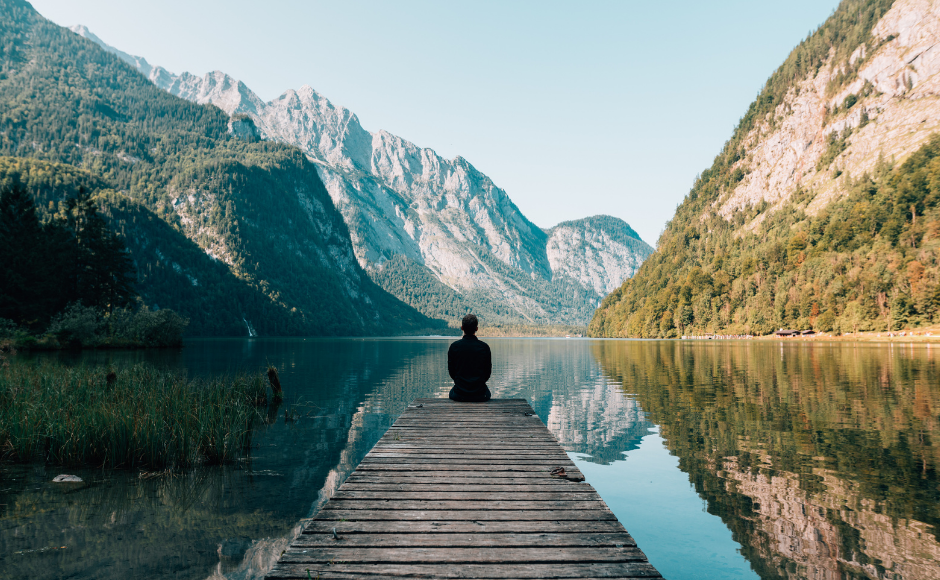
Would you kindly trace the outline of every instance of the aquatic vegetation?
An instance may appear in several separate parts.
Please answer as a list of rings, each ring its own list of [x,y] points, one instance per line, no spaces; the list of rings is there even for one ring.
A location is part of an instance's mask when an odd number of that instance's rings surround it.
[[[118,467],[168,468],[232,462],[249,448],[254,425],[260,418],[254,402],[264,399],[266,388],[262,375],[243,374],[209,379],[189,379],[182,373],[141,365],[120,369],[105,367],[71,367],[49,362],[37,364],[14,360],[0,369],[0,457],[20,461],[47,461],[55,464]]]

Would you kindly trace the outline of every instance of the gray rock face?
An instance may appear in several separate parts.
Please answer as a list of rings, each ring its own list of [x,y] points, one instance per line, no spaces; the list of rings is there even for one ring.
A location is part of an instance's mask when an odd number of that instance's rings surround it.
[[[579,220],[564,222],[551,229],[547,243],[547,254],[552,271],[579,281],[603,297],[618,288],[624,280],[633,276],[643,262],[652,252],[653,248],[641,240],[626,222],[609,216],[594,216]]]
[[[231,117],[228,126],[229,132],[233,134],[237,138],[251,142],[257,141],[261,139],[261,135],[251,118],[245,115],[236,115]]]
[[[265,103],[239,81],[217,71],[198,77],[185,72],[179,76],[108,46],[82,26],[72,28],[133,65],[157,85],[175,95],[199,103],[212,103],[232,115],[251,119],[261,137],[295,145],[317,164],[319,175],[348,226],[357,261],[369,273],[379,272],[396,255],[427,268],[438,281],[465,297],[475,310],[479,301],[498,303],[504,311],[501,322],[585,324],[599,300],[634,272],[652,250],[624,221],[602,216],[560,224],[547,234],[527,219],[503,190],[461,157],[449,160],[383,130],[374,133],[364,130],[354,112],[338,107],[307,85]],[[422,311],[422,303],[411,303]]]
[[[748,173],[744,179],[715,203],[713,209],[728,220],[736,210],[768,202],[772,212],[781,207],[800,189],[814,194],[805,209],[812,216],[848,192],[849,176],[856,178],[873,171],[880,159],[902,162],[940,129],[940,3],[935,0],[896,0],[891,8],[873,28],[870,39],[855,49],[848,62],[837,61],[834,52],[817,71],[798,82],[772,114],[758,123],[743,141],[746,145],[737,166]],[[844,150],[833,159],[822,163],[828,148],[830,136],[843,134],[848,130],[852,131]],[[858,67],[853,81],[843,85],[832,95],[829,90],[830,82],[851,64]],[[750,230],[762,222],[768,212],[763,212],[743,227]],[[849,96],[854,104],[846,107]]]

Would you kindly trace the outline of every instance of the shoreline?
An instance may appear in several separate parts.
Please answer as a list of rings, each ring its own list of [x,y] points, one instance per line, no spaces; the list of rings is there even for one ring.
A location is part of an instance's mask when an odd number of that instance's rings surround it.
[[[822,333],[806,336],[777,336],[773,334],[760,336],[742,336],[738,338],[706,338],[705,336],[687,337],[678,340],[697,341],[719,340],[730,341],[742,340],[793,342],[860,342],[909,343],[940,344],[940,324],[916,329],[906,329],[898,331],[868,331],[842,334]]]

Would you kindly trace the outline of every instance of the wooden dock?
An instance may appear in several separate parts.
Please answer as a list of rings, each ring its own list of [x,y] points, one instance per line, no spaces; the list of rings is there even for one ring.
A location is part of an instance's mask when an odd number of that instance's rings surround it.
[[[661,577],[593,488],[589,485],[524,399],[492,400],[486,403],[455,403],[447,399],[419,399],[411,404],[284,554],[267,577],[272,579],[395,578],[553,579],[558,578],[657,578]]]

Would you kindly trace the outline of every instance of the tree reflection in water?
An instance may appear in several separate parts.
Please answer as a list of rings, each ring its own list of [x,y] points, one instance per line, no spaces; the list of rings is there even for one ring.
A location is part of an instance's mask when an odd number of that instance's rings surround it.
[[[742,552],[762,578],[810,578],[824,580],[848,578],[884,578],[925,579],[940,578],[940,483],[937,471],[940,448],[934,441],[940,427],[940,377],[934,348],[859,344],[605,341],[593,343],[593,353],[605,373],[636,399],[650,421],[661,426],[661,435],[712,514],[719,515],[742,546]]]

